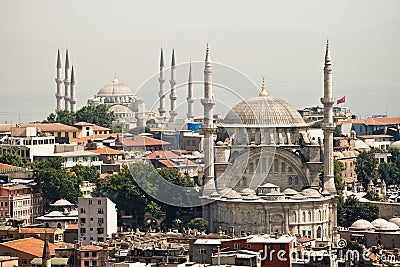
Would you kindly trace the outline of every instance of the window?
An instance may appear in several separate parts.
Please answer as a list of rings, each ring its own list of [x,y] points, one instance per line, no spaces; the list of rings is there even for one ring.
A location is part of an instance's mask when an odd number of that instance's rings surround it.
[[[85,208],[81,208],[80,211],[82,214],[83,214],[87,213],[85,212]]]
[[[104,228],[97,228],[97,234],[104,234]]]
[[[97,261],[92,261],[92,266],[97,266]]]
[[[280,244],[280,250],[284,250],[285,248],[285,244]]]
[[[90,199],[88,203],[90,205],[92,205],[92,200]]]
[[[279,172],[279,163],[277,159],[275,159],[274,162],[274,172],[277,173]]]
[[[93,231],[93,228],[90,228],[90,231]]]
[[[98,210],[98,214],[104,214],[104,212],[103,208],[99,208]]]
[[[240,244],[239,243],[235,243],[234,245],[234,249],[240,249]]]
[[[251,244],[247,244],[246,247],[247,249],[251,249]]]
[[[202,248],[198,250],[199,255],[200,254],[204,254],[203,255],[207,254],[207,253],[206,249]]]
[[[22,265],[27,265],[28,264],[28,260],[26,259],[22,259],[21,261]]]
[[[89,261],[84,261],[84,266],[89,266]]]
[[[286,166],[285,162],[282,162],[281,167],[281,169],[282,173],[286,173]]]
[[[98,205],[101,205],[102,204],[101,200],[98,200]]]
[[[92,252],[92,257],[97,257],[97,252]],[[92,262],[94,266],[95,264],[96,266],[95,262]]]
[[[104,218],[98,218],[98,222],[99,224],[103,224],[104,222]]]
[[[86,218],[80,218],[80,222],[83,224],[86,223]]]
[[[86,232],[86,228],[80,228],[80,232],[81,234],[85,234]]]
[[[102,237],[98,237],[98,242],[104,242],[104,238]]]

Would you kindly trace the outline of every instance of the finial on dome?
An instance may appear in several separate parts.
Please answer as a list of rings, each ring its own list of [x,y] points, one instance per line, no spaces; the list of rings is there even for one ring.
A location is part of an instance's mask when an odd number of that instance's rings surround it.
[[[265,77],[263,74],[262,78],[262,82],[261,91],[259,94],[259,96],[268,96],[268,94],[265,89]]]
[[[114,74],[113,83],[118,83],[117,75],[116,71]]]

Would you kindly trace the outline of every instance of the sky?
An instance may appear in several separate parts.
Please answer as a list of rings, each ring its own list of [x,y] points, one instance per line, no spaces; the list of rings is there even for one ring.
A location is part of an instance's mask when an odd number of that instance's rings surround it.
[[[349,0],[322,1],[318,0],[271,1],[267,0],[242,1],[236,0],[171,0],[167,1],[99,0],[34,0],[1,0],[0,5],[0,123],[40,121],[55,109],[55,84],[57,48],[61,51],[63,65],[65,51],[68,47],[71,62],[74,66],[76,83],[77,108],[81,107],[105,85],[111,82],[115,72],[119,80],[143,98],[149,107],[157,106],[158,85],[156,77],[159,66],[160,47],[164,49],[165,63],[170,63],[171,52],[174,47],[176,55],[178,84],[185,84],[187,77],[188,61],[193,60],[195,78],[201,82],[203,63],[205,52],[205,42],[209,43],[214,69],[213,78],[223,86],[215,86],[216,98],[220,101],[216,108],[216,113],[225,113],[241,99],[247,99],[257,95],[261,82],[261,76],[265,75],[266,89],[270,95],[283,99],[298,109],[319,104],[323,89],[323,61],[326,38],[330,39],[333,70],[333,93],[336,98],[346,96],[345,106],[350,107],[353,113],[364,117],[376,114],[387,114],[391,116],[400,116],[400,110],[397,104],[400,96],[400,73],[398,65],[400,61],[400,0],[369,1]],[[181,109],[180,118],[185,116],[185,85],[178,89],[178,103]],[[201,109],[198,98],[202,97],[202,87],[199,83],[195,88],[196,110],[199,116]]]

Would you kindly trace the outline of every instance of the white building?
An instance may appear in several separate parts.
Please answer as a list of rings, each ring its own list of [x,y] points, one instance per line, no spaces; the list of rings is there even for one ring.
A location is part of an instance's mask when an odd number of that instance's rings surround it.
[[[78,201],[78,238],[82,241],[82,245],[87,245],[93,242],[105,242],[107,238],[110,238],[113,234],[117,232],[117,216],[116,205],[110,199],[103,197],[95,197],[93,198],[79,198]]]

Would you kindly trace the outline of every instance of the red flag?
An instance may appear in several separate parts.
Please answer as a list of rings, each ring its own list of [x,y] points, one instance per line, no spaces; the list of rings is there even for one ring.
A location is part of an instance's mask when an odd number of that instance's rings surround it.
[[[343,97],[337,100],[337,104],[345,103],[346,99],[344,95]]]

